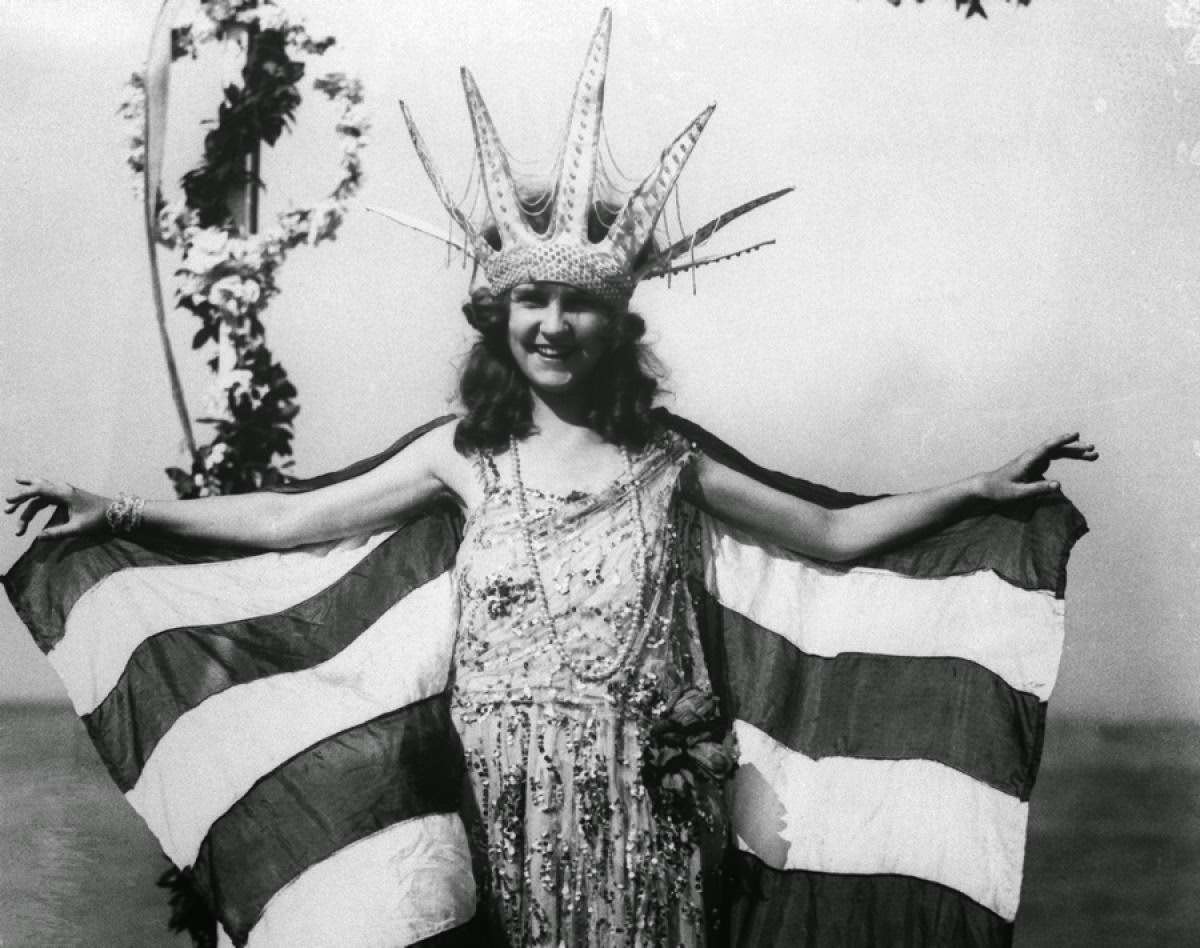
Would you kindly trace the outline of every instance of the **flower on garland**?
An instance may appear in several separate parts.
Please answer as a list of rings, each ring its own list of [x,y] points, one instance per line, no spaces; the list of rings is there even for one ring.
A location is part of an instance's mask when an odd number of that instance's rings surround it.
[[[208,293],[208,302],[215,308],[233,317],[243,316],[257,303],[261,295],[260,285],[253,280],[234,275],[221,278],[212,285]]]
[[[142,73],[133,73],[127,84],[127,96],[118,107],[117,113],[129,129],[129,151],[126,158],[126,163],[135,175],[137,183],[135,190],[141,192],[141,176],[145,168],[145,151],[144,122],[146,102],[144,77]]]

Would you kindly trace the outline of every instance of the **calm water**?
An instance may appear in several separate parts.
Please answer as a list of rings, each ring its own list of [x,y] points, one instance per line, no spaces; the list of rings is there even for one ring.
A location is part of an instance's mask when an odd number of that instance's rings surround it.
[[[1179,723],[1123,725],[1052,719],[1040,784],[1032,804],[1030,840],[1018,948],[1116,948],[1200,946],[1200,726]],[[166,895],[153,884],[166,864],[151,837],[109,782],[77,720],[64,708],[0,706],[0,947],[5,948],[127,948],[189,946],[187,939],[165,933]]]

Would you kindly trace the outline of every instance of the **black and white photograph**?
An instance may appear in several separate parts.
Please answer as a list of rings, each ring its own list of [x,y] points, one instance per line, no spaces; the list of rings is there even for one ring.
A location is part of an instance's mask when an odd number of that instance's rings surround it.
[[[1200,0],[699,0],[638,5],[624,0],[0,0],[0,291],[0,948],[1156,948],[1200,941]]]

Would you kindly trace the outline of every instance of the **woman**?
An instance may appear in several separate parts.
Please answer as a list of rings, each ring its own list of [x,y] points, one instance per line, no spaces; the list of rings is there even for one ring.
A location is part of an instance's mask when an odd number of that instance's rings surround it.
[[[606,222],[597,147],[609,23],[604,14],[580,82],[550,202],[530,202],[515,182],[474,83],[464,74],[493,228],[472,223],[452,205],[409,118],[415,145],[488,284],[464,309],[480,335],[459,380],[463,414],[361,476],[303,494],[264,493],[181,501],[110,500],[63,483],[23,478],[8,501],[23,534],[39,510],[61,507],[60,520],[42,535],[60,537],[113,529],[278,550],[385,529],[444,499],[457,504],[466,519],[454,577],[458,611],[451,708],[465,754],[471,792],[464,808],[482,901],[473,943],[504,945],[715,945],[718,868],[727,835],[721,785],[736,755],[719,722],[683,576],[680,501],[765,541],[823,561],[851,561],[947,523],[979,506],[1046,496],[1059,488],[1043,476],[1057,459],[1095,460],[1097,452],[1073,433],[1051,438],[1001,467],[945,486],[832,511],[778,491],[704,454],[658,424],[650,411],[659,388],[642,342],[644,323],[627,305],[638,279],[666,271],[726,220],[661,250],[652,237],[662,207],[711,110],[704,112],[664,154],[663,162]]]

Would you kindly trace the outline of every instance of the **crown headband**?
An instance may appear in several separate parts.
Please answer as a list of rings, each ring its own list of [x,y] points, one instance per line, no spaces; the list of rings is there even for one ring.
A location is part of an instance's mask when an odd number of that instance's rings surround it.
[[[660,248],[653,239],[669,196],[716,105],[707,106],[664,151],[656,168],[630,191],[623,192],[610,179],[601,160],[604,88],[611,30],[611,12],[603,10],[576,87],[565,134],[549,185],[533,196],[515,174],[473,76],[464,66],[462,74],[486,210],[477,222],[454,200],[437,170],[406,103],[399,103],[417,155],[451,221],[463,232],[461,241],[407,215],[371,208],[405,226],[434,237],[468,255],[482,271],[491,292],[498,296],[523,283],[546,281],[572,284],[618,304],[628,300],[639,280],[683,272],[759,249],[775,241],[765,240],[734,252],[697,259],[694,250],[732,220],[791,191],[790,187],[766,194],[725,212],[697,230]],[[589,218],[603,218],[605,211],[613,216],[601,240],[589,238]]]

